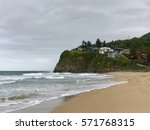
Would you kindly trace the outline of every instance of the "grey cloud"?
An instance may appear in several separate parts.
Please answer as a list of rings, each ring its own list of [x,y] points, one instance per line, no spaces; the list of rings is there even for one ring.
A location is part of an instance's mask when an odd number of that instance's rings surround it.
[[[40,70],[38,69],[46,70],[53,69],[58,60],[60,53],[64,50],[73,48],[79,45],[82,40],[91,40],[93,43],[98,37],[103,40],[107,40],[107,41],[135,36],[139,36],[145,33],[149,32],[150,26],[149,20],[150,11],[149,7],[150,3],[148,0],[128,0],[124,1],[118,0],[55,0],[12,0],[0,0],[0,18],[1,16],[0,25],[0,70],[7,69],[16,69],[25,70],[29,69]],[[28,62],[27,66],[23,65]]]

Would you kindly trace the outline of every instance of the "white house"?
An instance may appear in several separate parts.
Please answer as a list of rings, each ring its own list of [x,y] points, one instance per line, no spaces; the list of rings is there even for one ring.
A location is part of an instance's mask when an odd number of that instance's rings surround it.
[[[99,49],[99,53],[103,54],[107,54],[114,51],[114,50],[109,47],[102,47]]]

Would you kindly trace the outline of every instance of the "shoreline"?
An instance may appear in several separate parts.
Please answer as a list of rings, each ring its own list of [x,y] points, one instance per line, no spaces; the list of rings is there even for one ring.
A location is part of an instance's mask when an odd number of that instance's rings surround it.
[[[67,102],[65,102],[61,105],[55,108],[52,112],[55,113],[99,113],[97,112],[104,113],[133,113],[150,112],[150,100],[149,102],[150,96],[150,80],[149,82],[150,76],[150,72],[113,72],[108,74],[113,74],[116,78],[113,80],[122,81],[128,81],[128,83],[124,84],[115,85],[105,89],[95,90],[88,92],[83,93],[78,95],[74,98]]]
[[[64,100],[63,98],[57,98],[59,99],[52,100],[44,101],[38,104],[31,106],[30,106],[16,110],[14,110],[7,113],[48,113],[54,109],[56,108],[54,107],[56,107],[63,104]]]
[[[150,72],[112,72],[106,74],[110,74],[114,76],[113,81],[129,81],[126,83],[115,85],[113,85],[107,88],[93,90],[86,92],[85,92],[70,96],[66,96],[55,100],[45,101],[39,104],[33,106],[18,110],[10,112],[11,113],[125,113],[146,112],[150,112],[150,100],[149,102],[150,96],[150,80],[149,82],[150,76]]]
[[[83,91],[82,93],[82,91],[79,93],[74,94],[72,95],[68,95],[61,97],[60,97],[56,99],[44,101],[38,104],[32,105],[33,106],[28,106],[24,108],[21,108],[17,110],[13,110],[6,113],[47,113],[51,112],[50,113],[54,111],[55,109],[56,108],[62,105],[67,102],[68,102],[72,99],[81,94],[89,92],[96,90],[108,88],[114,85],[112,84],[110,85],[107,86],[107,85],[100,88],[95,88]],[[112,75],[113,77],[114,78],[110,78],[110,80],[116,82],[116,83],[113,84],[121,84],[121,82],[117,82],[116,81],[114,75],[110,74],[111,73],[106,73],[106,75]]]
[[[77,96],[78,94],[74,95],[72,95],[58,98],[56,99],[44,101],[38,104],[36,104],[32,106],[30,106],[16,110],[13,110],[5,113],[51,113],[51,111],[52,111],[56,108],[61,105],[65,102],[69,101],[73,98]]]

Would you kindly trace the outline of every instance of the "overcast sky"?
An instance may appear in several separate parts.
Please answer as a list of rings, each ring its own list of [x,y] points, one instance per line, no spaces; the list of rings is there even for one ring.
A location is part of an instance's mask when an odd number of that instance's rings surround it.
[[[0,0],[0,70],[52,70],[58,61],[60,55],[63,50],[70,49],[76,47],[80,44],[82,40],[89,40],[93,42],[98,38],[108,41],[119,39],[124,39],[134,37],[138,37],[146,33],[150,32],[150,0]]]

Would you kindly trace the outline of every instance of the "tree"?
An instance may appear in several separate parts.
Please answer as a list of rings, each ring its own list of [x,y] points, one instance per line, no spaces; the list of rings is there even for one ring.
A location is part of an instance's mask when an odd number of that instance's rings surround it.
[[[83,40],[82,43],[81,47],[86,51],[90,49],[89,48],[93,45],[92,44],[90,41],[87,42]]]
[[[87,42],[83,40],[82,42],[82,46],[86,46],[87,44]]]
[[[100,39],[97,39],[96,41],[96,45],[98,48],[102,47],[102,43],[101,43]]]
[[[88,48],[89,47],[93,46],[92,45],[92,44],[89,40],[87,43]]]
[[[103,42],[103,47],[106,47],[106,41]]]

